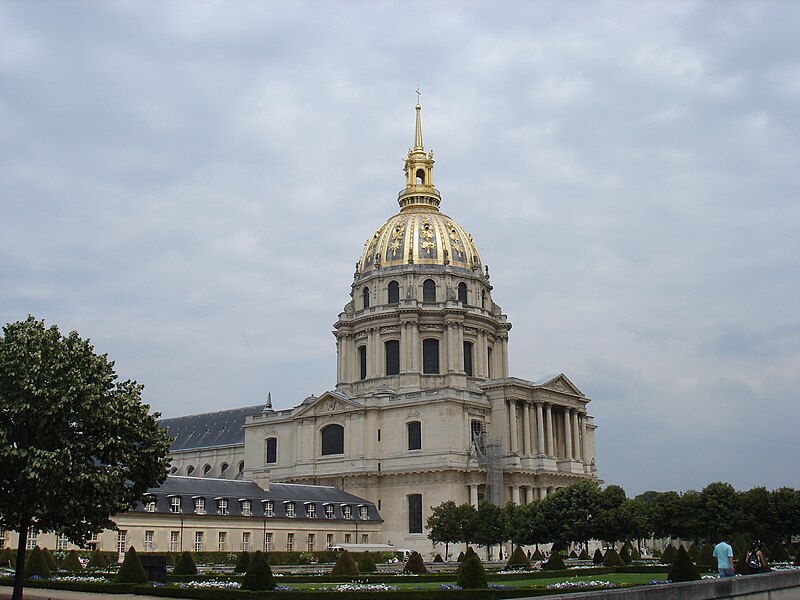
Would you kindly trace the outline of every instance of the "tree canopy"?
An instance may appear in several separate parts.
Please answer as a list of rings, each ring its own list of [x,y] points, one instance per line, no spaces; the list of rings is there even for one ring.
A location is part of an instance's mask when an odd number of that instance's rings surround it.
[[[0,343],[0,526],[17,531],[20,538],[17,565],[23,564],[28,530],[33,526],[40,530],[63,533],[76,544],[81,544],[88,535],[113,526],[110,516],[131,508],[150,487],[157,486],[165,480],[169,463],[167,457],[170,441],[141,399],[142,386],[133,381],[118,381],[113,362],[105,355],[98,355],[89,341],[80,338],[76,332],[63,336],[58,329],[30,316],[25,320],[5,325]],[[21,579],[15,583],[14,598],[21,598]]]

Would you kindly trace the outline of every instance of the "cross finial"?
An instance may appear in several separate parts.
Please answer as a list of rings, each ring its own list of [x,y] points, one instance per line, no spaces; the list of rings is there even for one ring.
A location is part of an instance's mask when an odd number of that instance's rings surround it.
[[[416,89],[417,99],[417,104],[420,104],[420,99],[421,93],[418,85]]]

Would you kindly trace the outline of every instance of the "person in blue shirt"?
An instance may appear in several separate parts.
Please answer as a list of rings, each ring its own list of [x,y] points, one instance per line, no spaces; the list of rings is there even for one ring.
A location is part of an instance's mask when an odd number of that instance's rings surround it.
[[[718,572],[720,578],[735,576],[735,572],[733,552],[730,542],[730,535],[724,535],[722,541],[716,545],[713,552],[713,556],[718,560]]]

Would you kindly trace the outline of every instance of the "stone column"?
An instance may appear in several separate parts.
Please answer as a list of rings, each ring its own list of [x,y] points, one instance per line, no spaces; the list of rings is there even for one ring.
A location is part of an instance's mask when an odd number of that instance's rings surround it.
[[[565,456],[567,460],[573,460],[573,441],[571,421],[572,418],[571,413],[571,409],[565,407],[563,410],[564,416],[564,422]]]
[[[478,485],[469,485],[470,505],[476,507],[478,506]]]
[[[523,414],[523,454],[527,456],[531,454],[531,434],[530,411],[527,403],[523,402],[522,408]]]
[[[511,486],[511,501],[516,504],[520,504],[520,486]]]
[[[586,451],[586,442],[585,415],[581,414],[579,419],[580,439],[581,455],[581,459],[583,462],[587,462]]]
[[[510,452],[518,452],[517,420],[516,411],[516,400],[512,398],[509,402],[509,411],[510,449],[509,447]]]
[[[555,457],[554,450],[553,423],[552,414],[552,405],[548,403],[545,407],[545,412],[547,431],[547,456],[551,457]]]
[[[411,322],[412,354],[412,361],[411,370],[414,372],[421,372],[420,355],[421,349],[420,347],[419,322]]]
[[[545,442],[544,427],[543,408],[541,402],[536,402],[537,440],[537,450],[539,455],[545,455]]]
[[[400,330],[399,353],[400,354],[399,361],[400,359],[399,365],[400,373],[404,373],[408,370],[409,356],[408,358],[409,344],[409,333],[408,322],[401,322]]]
[[[455,334],[455,346],[454,350],[455,360],[455,370],[460,373],[465,373],[464,368],[464,357],[463,353],[464,341],[464,329],[463,324],[460,323],[456,325]],[[474,355],[475,349],[473,344],[473,376],[475,373],[475,365],[474,363],[475,359]]]
[[[577,410],[573,410],[571,413],[573,421],[572,425],[573,437],[573,444],[574,460],[582,460],[582,455],[580,447],[579,414]]]
[[[534,491],[535,491],[533,486],[526,486],[525,489],[525,504],[530,504],[534,499]]]

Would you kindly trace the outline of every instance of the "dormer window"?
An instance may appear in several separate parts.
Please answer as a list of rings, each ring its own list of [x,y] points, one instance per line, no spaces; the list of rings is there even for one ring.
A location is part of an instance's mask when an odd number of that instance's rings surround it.
[[[205,498],[201,497],[195,497],[194,500],[194,510],[195,514],[205,514]]]
[[[181,497],[177,496],[172,496],[170,499],[170,513],[181,513]]]
[[[274,501],[270,500],[268,500],[264,502],[264,515],[267,517],[273,517],[274,515]]]
[[[241,502],[241,512],[242,516],[252,516],[252,507],[251,500],[247,499],[243,499]]]
[[[307,503],[306,506],[306,517],[309,518],[316,518],[316,505],[312,503]]]
[[[147,512],[156,512],[156,499],[153,497],[146,497],[144,503],[144,510]]]
[[[331,504],[327,504],[324,506],[325,518],[329,519],[333,519],[334,517],[334,506]]]
[[[359,519],[366,520],[368,519],[368,507],[366,506],[359,506]]]
[[[296,515],[295,510],[295,506],[294,502],[286,502],[285,505],[285,509],[286,517],[290,518],[294,518]]]
[[[342,505],[342,510],[343,518],[347,520],[351,520],[352,518],[352,506],[348,505]]]
[[[221,515],[225,515],[229,514],[228,507],[228,500],[224,498],[217,498],[217,512]]]

